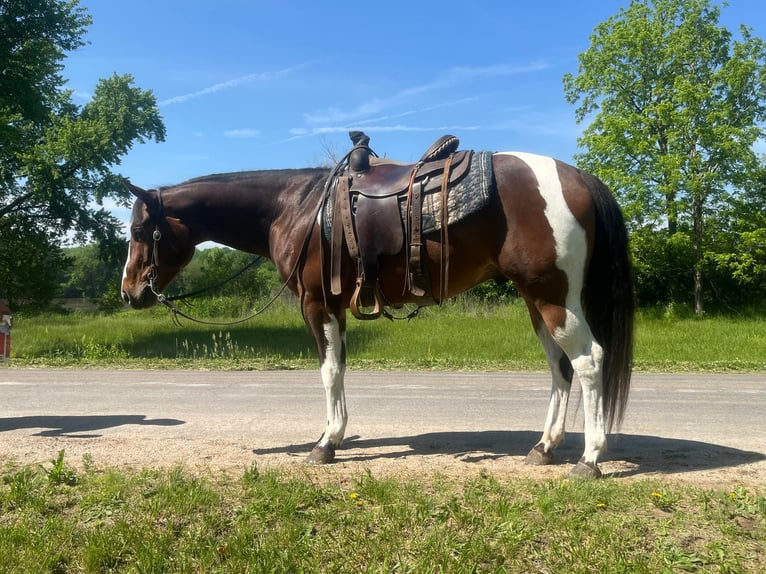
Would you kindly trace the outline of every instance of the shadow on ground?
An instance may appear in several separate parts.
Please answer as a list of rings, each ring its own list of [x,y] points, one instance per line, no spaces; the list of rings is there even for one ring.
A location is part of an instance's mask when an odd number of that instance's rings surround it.
[[[449,455],[468,463],[511,456],[525,456],[541,437],[538,431],[479,431],[475,432],[440,432],[401,437],[373,438],[349,437],[337,453],[337,460],[345,462],[393,459],[410,456]],[[609,436],[609,452],[603,457],[602,461],[622,461],[630,463],[631,469],[612,474],[614,476],[630,476],[653,473],[678,473],[729,468],[766,460],[766,454],[698,441],[642,435],[617,434]],[[567,433],[567,443],[556,451],[556,463],[574,464],[581,456],[584,444],[583,433]],[[315,443],[254,450],[254,454],[308,454]]]
[[[103,435],[93,432],[126,425],[157,426],[172,426],[184,424],[185,421],[174,419],[147,419],[145,415],[62,416],[49,415],[51,416],[29,416],[5,418],[0,418],[0,432],[24,429],[44,429],[32,436],[52,437],[95,438]]]

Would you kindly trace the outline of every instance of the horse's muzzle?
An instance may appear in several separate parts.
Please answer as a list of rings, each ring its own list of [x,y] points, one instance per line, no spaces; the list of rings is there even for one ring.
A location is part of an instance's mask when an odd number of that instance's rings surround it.
[[[154,306],[157,302],[157,298],[147,285],[146,285],[136,293],[129,290],[123,289],[121,291],[121,297],[124,303],[128,304],[132,309],[144,309]]]

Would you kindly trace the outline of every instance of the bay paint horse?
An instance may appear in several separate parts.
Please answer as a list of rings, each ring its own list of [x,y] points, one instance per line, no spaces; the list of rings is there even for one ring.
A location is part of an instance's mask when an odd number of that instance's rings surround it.
[[[607,435],[614,422],[621,422],[628,396],[632,364],[634,301],[627,233],[619,207],[607,187],[595,177],[555,159],[526,153],[506,152],[491,155],[495,190],[486,206],[449,227],[449,278],[446,296],[450,298],[488,279],[503,277],[511,280],[527,305],[532,324],[544,350],[552,375],[552,389],[542,437],[526,457],[529,464],[553,464],[553,450],[564,441],[567,404],[574,373],[582,385],[585,449],[570,475],[589,479],[602,475],[597,463],[607,445]],[[340,294],[334,295],[326,288],[331,278],[320,254],[329,248],[317,217],[331,170],[320,168],[299,169],[253,171],[206,176],[157,190],[145,190],[125,182],[136,198],[130,225],[129,251],[121,286],[123,299],[137,310],[156,304],[158,296],[191,259],[197,245],[209,240],[270,259],[289,288],[299,297],[302,315],[318,347],[321,378],[326,394],[327,426],[308,457],[308,463],[333,463],[348,422],[343,378],[346,370],[346,315],[357,279],[349,255],[345,254]],[[404,289],[406,265],[402,256],[382,256],[379,262],[379,288],[392,307],[412,302],[412,295]],[[434,294],[445,287],[438,283],[443,246],[437,231],[423,235],[423,257]]]

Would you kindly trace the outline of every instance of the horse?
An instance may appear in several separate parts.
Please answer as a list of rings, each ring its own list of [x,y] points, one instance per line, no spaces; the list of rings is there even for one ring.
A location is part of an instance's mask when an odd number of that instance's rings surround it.
[[[567,405],[574,373],[582,386],[585,451],[569,475],[585,479],[601,477],[598,460],[606,450],[611,426],[622,421],[629,393],[633,350],[634,293],[627,231],[619,205],[606,185],[594,176],[557,159],[524,152],[492,152],[491,157],[493,192],[485,206],[448,226],[448,244],[440,231],[426,232],[422,238],[422,257],[436,299],[451,298],[487,280],[501,278],[511,281],[526,304],[533,327],[545,353],[552,377],[552,387],[542,435],[526,457],[527,465],[554,464],[554,451],[564,440]],[[196,178],[173,186],[146,190],[125,181],[135,198],[130,223],[128,254],[121,285],[122,299],[135,309],[149,308],[193,256],[197,244],[211,241],[270,259],[288,288],[297,295],[304,320],[317,345],[321,380],[325,389],[327,421],[320,438],[306,459],[311,464],[333,463],[344,436],[348,418],[344,387],[347,316],[357,277],[348,252],[344,252],[339,294],[331,293],[325,254],[330,247],[320,217],[332,169],[307,167],[217,174]],[[413,295],[405,289],[407,265],[401,253],[381,256],[378,263],[380,291],[391,308],[414,302]],[[445,249],[449,258],[448,283],[442,283]]]

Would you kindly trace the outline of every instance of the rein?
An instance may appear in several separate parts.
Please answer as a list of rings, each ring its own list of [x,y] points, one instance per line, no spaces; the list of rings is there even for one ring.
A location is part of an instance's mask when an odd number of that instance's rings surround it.
[[[166,296],[167,301],[175,301],[188,299],[214,290],[232,281],[253,267],[258,267],[263,263],[265,258],[257,256],[241,269],[229,277],[216,283],[185,294],[170,296]]]
[[[214,285],[186,294],[169,297],[155,289],[155,283],[158,277],[159,260],[158,251],[158,245],[162,235],[159,224],[163,218],[163,205],[161,193],[162,189],[157,189],[158,209],[158,221],[152,234],[152,258],[150,271],[148,275],[149,289],[156,297],[158,302],[164,305],[171,311],[173,322],[180,326],[179,316],[196,323],[217,326],[226,326],[240,324],[248,321],[265,312],[281,295],[297,272],[301,262],[305,256],[312,232],[330,185],[326,185],[306,233],[299,254],[291,271],[278,290],[262,307],[245,317],[228,321],[213,321],[201,319],[193,316],[179,308],[173,301],[186,299],[219,287],[239,276],[252,266],[262,263],[263,257],[256,257],[249,264],[229,278]]]
[[[336,177],[351,154],[352,149],[338,163],[326,179],[320,198],[308,225],[299,253],[289,275],[285,279],[277,292],[259,309],[244,317],[228,321],[214,321],[201,319],[193,316],[179,308],[175,301],[184,300],[212,290],[234,279],[250,268],[263,262],[264,257],[256,257],[242,269],[230,277],[216,284],[182,295],[168,296],[158,290],[155,284],[158,277],[159,262],[158,247],[159,242],[162,238],[159,222],[163,219],[163,204],[161,192],[161,188],[157,190],[158,210],[158,221],[152,234],[152,255],[150,271],[148,275],[149,289],[155,296],[158,302],[167,307],[171,313],[173,322],[180,326],[180,317],[202,325],[227,326],[240,324],[248,321],[265,312],[282,294],[297,272],[301,263],[305,258],[312,232],[322,211],[326,199],[331,191],[332,181]],[[381,314],[391,321],[400,320],[410,320],[418,315],[421,308],[419,305],[415,310],[402,317],[394,316],[384,309]],[[326,305],[326,294],[323,280],[322,289]],[[378,156],[371,149],[367,148],[373,155]],[[320,240],[320,253],[322,248]]]

